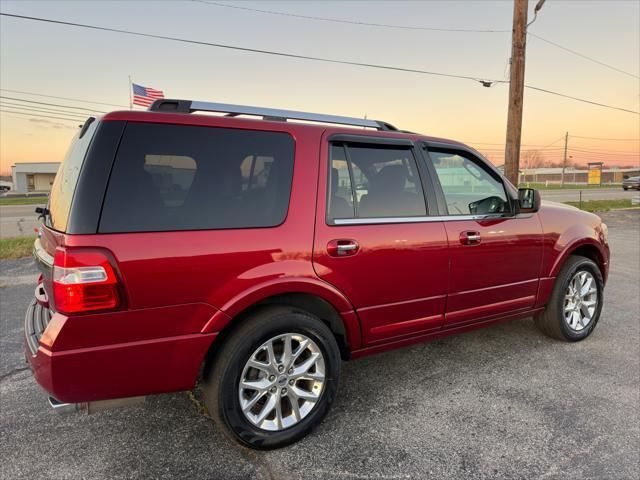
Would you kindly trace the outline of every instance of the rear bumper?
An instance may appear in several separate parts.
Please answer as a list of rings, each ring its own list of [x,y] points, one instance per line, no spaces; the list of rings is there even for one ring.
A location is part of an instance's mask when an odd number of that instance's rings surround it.
[[[146,395],[192,389],[205,355],[217,334],[192,334],[83,348],[56,350],[55,339],[64,328],[66,317],[43,308],[34,301],[27,310],[25,321],[25,355],[37,382],[54,398],[63,403],[76,403]],[[87,322],[86,328],[91,329],[91,322]]]

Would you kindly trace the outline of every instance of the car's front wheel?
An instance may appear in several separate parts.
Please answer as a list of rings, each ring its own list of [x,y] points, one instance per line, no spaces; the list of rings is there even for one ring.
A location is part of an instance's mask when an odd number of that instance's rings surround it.
[[[322,420],[328,411],[335,395],[340,371],[340,354],[334,335],[322,321],[308,314],[282,307],[276,307],[263,310],[245,319],[242,325],[228,337],[205,371],[203,386],[205,404],[217,423],[236,440],[252,448],[269,449],[282,447],[300,439]]]
[[[599,319],[603,304],[603,280],[599,267],[590,259],[580,256],[571,256],[561,270],[556,280],[552,294],[544,312],[538,315],[535,319],[537,325],[541,331],[550,337],[565,341],[577,341],[582,340],[591,334]]]

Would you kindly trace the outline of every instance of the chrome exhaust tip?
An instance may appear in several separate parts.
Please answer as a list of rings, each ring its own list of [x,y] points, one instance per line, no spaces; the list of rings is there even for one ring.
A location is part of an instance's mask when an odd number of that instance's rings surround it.
[[[48,398],[48,402],[50,406],[56,413],[61,414],[66,414],[78,412],[86,410],[88,404],[84,403],[64,403],[59,401],[53,397],[49,396]]]
[[[64,403],[50,396],[48,398],[48,402],[50,406],[56,413],[63,414],[67,414],[86,411],[89,414],[109,409],[140,404],[144,402],[146,397],[145,396],[122,398],[79,403]]]

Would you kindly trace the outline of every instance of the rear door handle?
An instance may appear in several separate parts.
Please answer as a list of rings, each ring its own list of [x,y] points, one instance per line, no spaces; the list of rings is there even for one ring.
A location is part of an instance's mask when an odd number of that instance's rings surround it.
[[[327,251],[330,256],[335,257],[342,257],[351,256],[355,255],[358,251],[359,247],[358,243],[354,240],[346,239],[338,239],[332,240],[327,244]]]
[[[481,236],[479,232],[475,231],[465,231],[460,233],[459,239],[461,244],[466,245],[477,245],[481,243]]]

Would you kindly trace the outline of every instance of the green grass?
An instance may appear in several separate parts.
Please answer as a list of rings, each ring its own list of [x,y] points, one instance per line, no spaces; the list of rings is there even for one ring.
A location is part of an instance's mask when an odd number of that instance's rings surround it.
[[[583,210],[591,212],[601,212],[618,209],[629,208],[634,207],[631,202],[631,199],[619,199],[615,200],[597,200],[583,201],[580,207],[580,202],[563,202],[565,203],[582,209]]]
[[[35,238],[33,237],[9,237],[0,239],[0,259],[16,259],[30,256],[32,252]]]
[[[525,188],[534,188],[540,190],[558,190],[562,189],[577,190],[577,189],[586,190],[590,189],[613,188],[622,189],[621,184],[586,185],[566,184],[563,187],[559,184],[549,184],[548,186],[544,183],[524,182],[520,182],[518,187]]]
[[[29,197],[7,198],[0,198],[0,205],[32,205],[43,204],[43,205],[47,203],[47,196],[41,196],[39,197]]]

